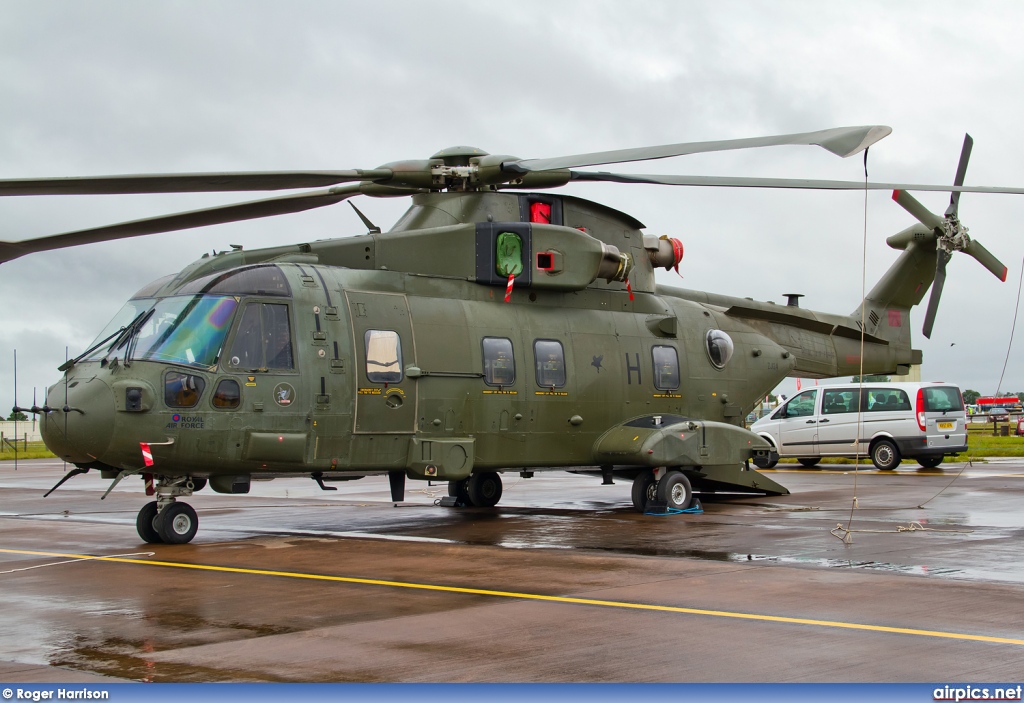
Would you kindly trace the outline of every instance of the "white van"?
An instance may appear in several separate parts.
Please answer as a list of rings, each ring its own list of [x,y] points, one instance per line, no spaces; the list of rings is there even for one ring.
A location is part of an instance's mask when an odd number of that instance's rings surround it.
[[[775,450],[761,468],[772,468],[780,457],[793,457],[806,467],[814,466],[824,457],[856,457],[858,446],[860,455],[869,457],[879,470],[894,470],[903,458],[914,459],[924,467],[939,466],[944,456],[967,451],[966,415],[960,389],[955,385],[941,382],[919,383],[866,383],[861,387],[857,384],[819,386],[799,393],[780,406],[770,415],[755,422],[750,428],[772,444]],[[860,431],[856,431],[859,415]]]

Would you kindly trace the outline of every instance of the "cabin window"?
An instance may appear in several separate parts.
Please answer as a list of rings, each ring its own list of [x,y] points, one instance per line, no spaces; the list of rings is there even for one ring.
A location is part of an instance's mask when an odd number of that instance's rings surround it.
[[[534,350],[536,365],[536,381],[538,386],[546,388],[556,388],[564,386],[566,382],[566,377],[563,346],[558,340],[536,340],[534,344]]]
[[[904,391],[897,389],[867,389],[867,401],[866,412],[907,411],[911,410],[911,406],[909,398]]]
[[[215,408],[222,409],[233,409],[239,407],[241,395],[240,387],[237,381],[233,379],[224,379],[219,382],[212,399],[212,403]]]
[[[197,405],[205,387],[204,379],[196,375],[178,372],[168,372],[165,377],[165,384],[164,399],[167,406],[173,408],[191,408]]]
[[[716,368],[721,369],[728,363],[732,356],[734,351],[734,343],[728,334],[720,330],[709,330],[706,336],[706,348],[710,361]]]
[[[294,369],[294,364],[287,304],[249,303],[246,307],[234,338],[229,356],[229,367],[253,370],[262,369]]]
[[[364,336],[366,359],[366,376],[369,381],[375,383],[397,383],[403,380],[401,343],[399,335],[395,332],[387,330],[367,330]]]
[[[488,385],[495,386],[512,386],[515,382],[515,363],[513,353],[513,346],[511,340],[504,338],[485,337],[482,341],[484,382]]]
[[[652,359],[654,374],[654,384],[656,389],[664,391],[677,390],[680,386],[680,375],[678,357],[676,349],[670,346],[653,346],[652,351]]]

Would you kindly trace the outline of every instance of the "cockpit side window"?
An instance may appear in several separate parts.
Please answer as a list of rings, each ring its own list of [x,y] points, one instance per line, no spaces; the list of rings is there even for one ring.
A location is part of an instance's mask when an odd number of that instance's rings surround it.
[[[235,335],[228,358],[229,366],[236,369],[294,369],[294,361],[288,312],[288,306],[284,304],[251,302],[246,305]]]

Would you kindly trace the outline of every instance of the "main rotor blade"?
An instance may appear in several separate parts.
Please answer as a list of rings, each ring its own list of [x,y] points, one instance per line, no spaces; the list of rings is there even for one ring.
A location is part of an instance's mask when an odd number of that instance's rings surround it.
[[[930,338],[934,322],[946,275],[946,265],[952,254],[942,249],[937,252],[936,271],[932,287],[932,290],[925,316],[923,328],[923,334],[926,338]]]
[[[357,170],[340,171],[246,172],[160,174],[144,174],[107,176],[0,180],[0,196],[126,194],[194,192],[257,191],[325,187],[345,182],[386,180],[394,175],[390,169]]]
[[[964,252],[973,257],[987,269],[1003,282],[1005,282],[1007,274],[1007,267],[1002,263],[976,240],[971,239]]]
[[[824,190],[881,190],[959,192],[1010,194],[1024,194],[1024,187],[1000,187],[966,186],[953,187],[946,185],[889,183],[837,180],[704,176],[641,174],[628,174],[601,172],[571,171],[572,180],[687,186],[767,188]]]
[[[98,242],[172,231],[298,212],[333,204],[360,193],[358,184],[321,190],[156,217],[16,242],[0,242],[0,264],[27,254]]]
[[[966,170],[972,149],[973,145],[973,139],[966,133],[959,162],[954,181],[954,186],[962,186],[965,178]],[[948,216],[957,214],[960,195],[960,191],[954,191],[951,195],[950,204],[945,214]]]
[[[893,199],[919,221],[926,226],[934,230],[942,227],[943,220],[931,212],[905,190],[894,190],[892,196]]]
[[[517,173],[658,159],[692,154],[780,145],[818,145],[839,156],[845,157],[858,153],[891,133],[891,128],[887,126],[860,126],[837,128],[804,133],[740,139],[684,143],[608,151],[543,159],[530,159],[504,163],[503,169]]]

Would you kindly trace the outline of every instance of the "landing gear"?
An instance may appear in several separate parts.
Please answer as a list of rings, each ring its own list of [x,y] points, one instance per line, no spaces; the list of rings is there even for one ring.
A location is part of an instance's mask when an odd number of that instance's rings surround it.
[[[139,536],[146,542],[152,544],[162,543],[163,540],[154,525],[158,512],[157,501],[152,501],[143,506],[138,514],[136,524]]]
[[[198,527],[198,517],[195,510],[188,503],[174,502],[166,506],[157,516],[154,525],[163,542],[169,544],[184,544],[190,542],[196,534]]]
[[[682,510],[689,508],[692,500],[692,487],[686,476],[681,471],[670,471],[657,483],[657,498],[665,503],[669,509]]]
[[[449,481],[448,488],[449,496],[457,498],[459,503],[480,507],[493,507],[499,502],[502,495],[502,482],[499,474],[495,472],[481,472],[472,474],[469,478],[457,481]]]
[[[919,457],[917,460],[920,465],[925,468],[935,468],[940,465],[944,457],[940,455],[941,456],[927,457]]]
[[[198,517],[196,511],[186,503],[176,501],[176,497],[188,497],[196,490],[201,489],[206,483],[205,479],[192,479],[188,477],[157,477],[158,481],[154,487],[157,500],[148,503],[141,508],[137,516],[136,525],[139,536],[147,543],[186,544],[194,538],[198,529]]]
[[[803,466],[807,468],[811,468],[818,465],[820,462],[820,458],[811,457],[809,458],[798,458],[798,462]]]
[[[631,492],[633,504],[636,510],[643,513],[646,509],[649,502],[657,498],[657,482],[651,469],[644,469],[634,478]]]

